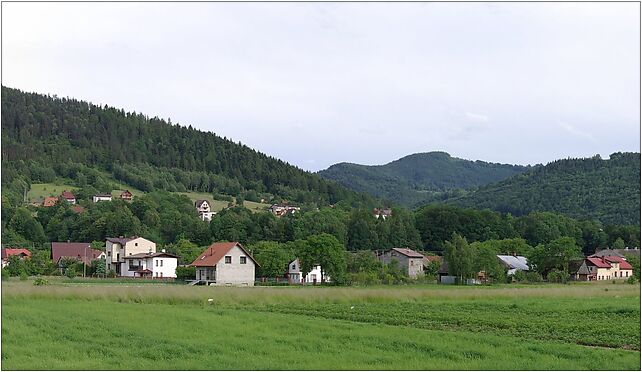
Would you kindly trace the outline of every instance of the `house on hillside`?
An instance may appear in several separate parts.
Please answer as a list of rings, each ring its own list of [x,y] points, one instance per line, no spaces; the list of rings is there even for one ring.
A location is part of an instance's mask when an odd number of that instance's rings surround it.
[[[62,259],[69,259],[90,265],[93,260],[104,258],[105,254],[103,251],[91,248],[91,244],[83,242],[51,242],[51,260],[60,267]]]
[[[92,199],[94,203],[101,201],[112,201],[112,197],[111,193],[103,193],[94,195]]]
[[[254,286],[256,268],[258,264],[244,247],[239,242],[221,242],[219,243],[213,243],[194,260],[191,265],[196,268],[196,275],[194,284],[217,285],[229,285]]]
[[[281,217],[287,214],[293,214],[299,211],[300,211],[300,207],[292,206],[283,203],[281,204],[273,204],[268,210],[276,216]]]
[[[200,218],[204,221],[211,221],[212,217],[217,213],[212,211],[211,212],[211,207],[208,201],[206,200],[196,200],[195,203],[195,207]]]
[[[125,201],[132,201],[133,195],[129,190],[125,190],[120,194],[120,198]]]
[[[11,256],[18,256],[21,260],[27,259],[31,257],[31,253],[29,250],[22,248],[3,248],[1,250],[2,268],[6,267],[8,263]]]
[[[316,265],[307,273],[303,273],[301,270],[301,265],[298,258],[288,264],[288,269],[285,275],[289,283],[294,284],[314,284],[324,282],[329,282],[331,279],[327,274],[324,276],[320,265]]]
[[[511,255],[496,255],[499,261],[507,270],[507,276],[514,275],[518,271],[529,271],[529,267],[527,262],[527,258],[523,256]]]
[[[396,260],[404,272],[411,278],[415,278],[419,275],[424,273],[424,256],[417,252],[408,248],[393,248],[379,255],[379,260],[386,264],[388,264],[394,260]]]
[[[58,201],[58,198],[56,197],[45,197],[43,203],[43,207],[50,207],[55,206]]]
[[[381,217],[384,220],[392,215],[392,210],[387,208],[385,209],[374,208],[373,211],[373,216],[378,219],[379,218]]]
[[[174,279],[176,278],[176,271],[178,259],[178,256],[166,253],[164,249],[160,252],[156,253],[138,253],[129,255],[125,257],[125,262],[123,266],[125,270],[121,272],[121,276],[128,277],[133,277],[161,279],[165,279],[169,278]]]
[[[128,257],[136,254],[145,253],[149,254],[156,253],[156,243],[141,237],[134,236],[129,238],[121,236],[116,238],[108,237],[106,241],[105,251],[106,255],[106,271],[114,270],[117,276],[124,276],[129,275],[128,264],[125,259]]]
[[[61,195],[61,197],[71,204],[76,204],[76,198],[72,192],[65,190]]]

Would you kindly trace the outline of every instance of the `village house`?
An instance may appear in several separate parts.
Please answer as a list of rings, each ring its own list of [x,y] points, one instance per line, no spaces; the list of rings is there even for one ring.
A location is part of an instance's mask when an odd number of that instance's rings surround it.
[[[93,195],[93,202],[95,203],[101,201],[112,201],[112,195],[109,193],[103,193],[99,194]]]
[[[73,193],[70,192],[65,190],[61,195],[61,197],[71,204],[76,204],[76,198]]]
[[[289,283],[294,284],[314,284],[324,282],[328,282],[332,279],[326,274],[324,276],[320,265],[313,266],[311,270],[305,275],[301,270],[301,265],[298,258],[288,264],[288,269],[286,273],[287,278]]]
[[[29,250],[21,248],[3,248],[1,250],[2,268],[6,267],[8,263],[11,256],[18,256],[22,260],[26,259],[31,257],[31,253]]]
[[[625,258],[616,256],[589,256],[584,260],[585,262],[586,269],[583,269],[581,264],[576,271],[571,271],[571,277],[580,280],[585,280],[589,281],[600,280],[625,279],[633,275],[632,266],[627,262]],[[581,268],[583,272],[579,272]]]
[[[513,255],[497,255],[499,262],[506,268],[507,272],[507,276],[514,275],[518,271],[529,271],[529,267],[527,262],[527,258],[523,256]]]
[[[384,264],[388,264],[394,260],[396,260],[404,272],[411,278],[415,278],[419,275],[424,273],[424,256],[417,252],[408,248],[393,248],[383,253],[378,257]]]
[[[144,253],[149,254],[156,253],[156,243],[141,237],[133,237],[127,238],[120,236],[122,237],[114,238],[110,237],[106,238],[106,245],[105,249],[106,257],[106,267],[107,271],[114,270],[117,276],[133,276],[128,269],[128,263],[125,259],[130,256],[137,254]]]
[[[211,212],[211,207],[208,201],[206,200],[198,200],[196,201],[195,202],[195,207],[200,218],[204,221],[211,221],[212,217],[217,213],[212,211]]]
[[[374,208],[373,211],[373,216],[378,219],[379,218],[381,217],[384,220],[392,215],[392,210],[390,209],[384,209]]]
[[[273,204],[269,209],[269,211],[278,217],[281,217],[289,213],[292,214],[296,212],[300,211],[300,207],[290,206],[286,204]]]
[[[58,198],[56,197],[45,197],[43,203],[43,207],[50,207],[55,206],[58,200]]]
[[[191,265],[196,268],[196,275],[195,279],[191,284],[253,286],[255,279],[255,271],[258,264],[241,244],[237,242],[219,242],[211,245],[197,257]]]
[[[122,200],[131,202],[133,197],[133,194],[128,190],[124,190],[120,195],[120,197]]]
[[[90,266],[93,260],[104,258],[105,254],[103,251],[91,248],[91,244],[83,242],[51,242],[51,260],[60,267],[62,258],[63,259],[75,260]]]
[[[176,278],[176,271],[178,259],[178,256],[166,253],[164,249],[160,252],[156,253],[142,253],[132,254],[125,257],[125,262],[121,276],[128,277],[150,278],[159,279]]]

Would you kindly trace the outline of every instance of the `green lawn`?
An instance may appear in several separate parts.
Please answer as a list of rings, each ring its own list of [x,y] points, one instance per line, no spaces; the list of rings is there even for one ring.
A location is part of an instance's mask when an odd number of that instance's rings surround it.
[[[79,188],[66,184],[42,183],[36,183],[31,185],[31,188],[28,192],[27,197],[30,202],[35,202],[42,201],[44,197],[53,196],[59,196],[64,190],[73,191]]]
[[[35,287],[29,282],[3,281],[2,302],[2,369],[186,369],[248,369],[289,370],[330,369],[426,370],[471,369],[495,370],[499,369],[640,370],[640,287],[622,284],[550,286],[453,287],[437,286],[357,288],[222,288],[167,285],[69,284],[61,282],[45,287]]]
[[[187,195],[192,201],[201,200],[207,200],[210,204],[212,211],[218,212],[228,207],[228,202],[226,201],[213,199],[213,195],[209,193],[193,192],[180,192],[177,194]],[[259,203],[248,201],[244,201],[244,206],[254,212],[260,211],[264,211],[270,206],[269,204]]]

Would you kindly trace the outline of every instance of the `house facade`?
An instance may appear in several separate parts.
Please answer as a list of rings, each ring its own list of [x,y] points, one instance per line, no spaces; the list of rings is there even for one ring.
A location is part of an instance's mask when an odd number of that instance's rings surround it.
[[[122,192],[120,196],[121,199],[127,201],[132,201],[133,197],[133,194],[128,190],[126,190]]]
[[[633,275],[633,269],[630,263],[627,262],[625,258],[617,256],[590,256],[584,259],[589,272],[586,280],[602,280],[625,279]]]
[[[175,279],[178,259],[178,256],[167,253],[163,250],[162,252],[154,253],[140,253],[129,255],[125,257],[125,262],[123,266],[124,270],[121,274],[121,276],[128,277],[134,277],[160,279]]]
[[[303,273],[301,270],[301,264],[298,258],[288,264],[288,269],[286,273],[286,276],[291,284],[314,284],[324,282],[328,282],[332,280],[327,274],[324,276],[320,265],[316,265],[307,273]]]
[[[300,207],[292,206],[290,206],[286,204],[273,204],[269,209],[269,211],[278,217],[281,217],[287,214],[292,214],[297,212],[300,211]]]
[[[114,270],[117,276],[125,276],[128,271],[128,262],[126,262],[126,258],[133,255],[144,253],[149,254],[156,253],[156,243],[141,237],[134,237],[127,238],[123,237],[113,238],[107,237],[105,250],[106,258],[106,271]]]
[[[71,204],[76,204],[76,198],[73,193],[70,192],[65,190],[61,195],[61,197]]]
[[[112,195],[108,193],[105,193],[101,194],[93,195],[93,197],[92,199],[94,203],[101,201],[112,201]]]
[[[2,268],[6,267],[8,263],[11,256],[17,256],[21,259],[27,259],[31,257],[31,253],[29,250],[21,248],[3,248],[1,250]]]
[[[223,242],[219,243],[213,243],[194,260],[191,265],[195,267],[196,272],[195,282],[199,284],[225,286],[225,285],[248,286],[254,286],[256,268],[258,265],[246,249],[239,242]]]
[[[408,248],[393,248],[379,255],[379,259],[385,264],[389,264],[394,260],[396,260],[405,273],[411,278],[415,278],[421,274],[422,276],[424,272],[424,255]]]
[[[392,210],[387,208],[386,209],[374,208],[373,211],[373,216],[378,219],[378,218],[382,218],[384,220],[392,215]]]
[[[217,213],[212,211],[211,212],[211,207],[208,201],[206,200],[197,200],[195,203],[195,207],[200,218],[204,221],[211,221],[212,217]]]

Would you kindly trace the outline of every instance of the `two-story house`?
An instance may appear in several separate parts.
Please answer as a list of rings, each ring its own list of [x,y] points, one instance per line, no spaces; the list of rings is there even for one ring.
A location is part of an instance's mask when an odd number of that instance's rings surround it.
[[[207,200],[199,200],[195,201],[195,207],[200,218],[204,221],[211,221],[212,217],[217,213],[212,211],[211,212],[211,207]]]
[[[129,255],[125,257],[124,272],[120,275],[122,276],[160,279],[167,278],[176,278],[176,269],[178,260],[178,256],[168,253],[167,254],[163,248],[162,252],[154,253],[140,253]]]
[[[329,282],[331,279],[327,274],[324,276],[320,265],[313,266],[311,270],[307,273],[303,273],[301,270],[301,265],[298,258],[288,264],[288,268],[286,276],[291,284],[314,284],[324,282]]]
[[[107,271],[114,270],[117,276],[134,276],[127,274],[129,272],[125,258],[133,255],[143,253],[149,254],[156,253],[156,244],[153,242],[141,237],[135,237],[126,238],[121,236],[117,238],[106,238],[106,245],[105,249],[106,257],[106,267]]]
[[[255,271],[258,264],[241,244],[237,242],[219,242],[211,245],[197,257],[191,265],[196,268],[196,282],[200,284],[211,285],[230,285],[253,286],[255,279]]]
[[[424,273],[424,255],[408,248],[393,248],[379,255],[379,259],[385,264],[388,264],[395,260],[407,275],[411,278],[415,278],[419,275]]]

